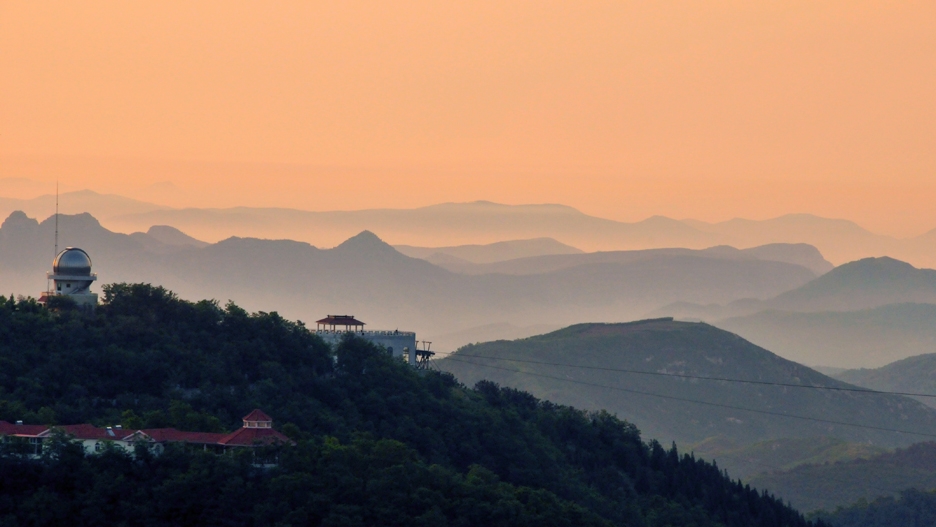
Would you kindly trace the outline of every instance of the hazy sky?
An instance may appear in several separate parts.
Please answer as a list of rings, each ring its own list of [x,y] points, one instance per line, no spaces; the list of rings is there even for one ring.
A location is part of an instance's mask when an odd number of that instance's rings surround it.
[[[936,2],[795,1],[623,2],[264,1],[0,1],[0,178],[30,178],[39,185],[7,180],[0,188],[29,194],[60,177],[66,189],[89,187],[175,205],[274,205],[316,209],[411,207],[440,202],[485,199],[509,203],[561,202],[604,217],[633,221],[654,214],[715,220],[741,216],[760,219],[794,211],[849,218],[880,232],[910,236],[936,226]]]

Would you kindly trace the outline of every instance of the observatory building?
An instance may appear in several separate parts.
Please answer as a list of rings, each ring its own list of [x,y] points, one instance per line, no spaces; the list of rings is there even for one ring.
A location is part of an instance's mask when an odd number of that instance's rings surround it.
[[[49,297],[58,296],[66,296],[80,306],[93,307],[99,302],[97,294],[90,292],[90,286],[97,279],[97,275],[91,272],[92,263],[88,254],[83,250],[79,248],[68,247],[57,255],[53,262],[53,269],[51,273],[47,273],[47,278],[52,282],[52,287],[40,296],[40,302],[45,303]]]

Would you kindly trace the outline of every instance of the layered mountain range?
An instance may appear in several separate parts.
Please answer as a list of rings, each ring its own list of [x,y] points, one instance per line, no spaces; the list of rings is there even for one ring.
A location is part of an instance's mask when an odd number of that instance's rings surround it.
[[[706,321],[739,334],[791,360],[807,364],[846,367],[876,367],[901,358],[936,351],[936,272],[889,258],[869,258],[833,267],[816,248],[805,244],[774,244],[744,249],[721,246],[699,249],[655,249],[585,253],[552,239],[514,240],[494,244],[438,247],[391,246],[367,230],[328,250],[304,242],[235,237],[208,244],[167,225],[127,234],[110,231],[89,214],[59,215],[60,247],[75,245],[90,250],[102,282],[139,281],[166,284],[186,297],[213,297],[222,302],[232,299],[256,310],[282,310],[286,315],[312,321],[328,313],[347,312],[361,317],[373,327],[414,329],[445,353],[465,344],[503,338],[522,338],[578,322],[617,322],[657,315]],[[41,222],[14,211],[0,227],[0,283],[5,293],[36,295],[45,288],[44,274],[53,255],[54,222],[51,217]]]
[[[175,209],[118,196],[79,191],[63,194],[60,200],[62,213],[91,213],[110,229],[123,232],[144,231],[154,224],[172,226],[200,239],[218,241],[232,236],[293,239],[321,246],[333,246],[364,230],[371,230],[396,244],[427,247],[473,244],[490,244],[507,240],[551,238],[563,244],[586,251],[631,250],[674,247],[698,249],[721,245],[745,248],[776,243],[803,243],[815,246],[835,265],[866,257],[887,255],[919,266],[936,267],[936,229],[915,237],[903,239],[873,233],[850,221],[824,218],[806,214],[792,214],[766,220],[735,219],[717,223],[674,219],[656,216],[637,222],[622,222],[591,216],[564,205],[506,205],[488,202],[450,203],[410,209],[377,209],[353,211],[310,211],[277,208]],[[45,218],[55,211],[55,196],[47,195],[28,200],[0,198],[0,217],[20,209],[33,217]]]
[[[615,321],[639,318],[643,313],[675,302],[726,303],[745,298],[767,299],[816,279],[816,272],[783,256],[783,247],[743,251],[727,248],[702,250],[650,251],[607,253],[596,259],[587,254],[579,261],[520,274],[491,273],[472,275],[453,272],[423,260],[406,256],[366,230],[331,249],[320,249],[302,241],[231,238],[208,245],[169,227],[151,227],[145,232],[122,234],[106,229],[90,214],[59,215],[59,246],[80,246],[90,253],[101,282],[148,282],[162,284],[189,298],[232,299],[252,310],[280,310],[287,316],[313,321],[329,313],[353,313],[373,327],[414,329],[424,335],[439,335],[493,323],[507,323],[519,326],[566,324],[585,321]],[[5,293],[36,295],[45,288],[45,276],[53,256],[54,222],[51,218],[41,222],[15,211],[0,225],[0,285]]]

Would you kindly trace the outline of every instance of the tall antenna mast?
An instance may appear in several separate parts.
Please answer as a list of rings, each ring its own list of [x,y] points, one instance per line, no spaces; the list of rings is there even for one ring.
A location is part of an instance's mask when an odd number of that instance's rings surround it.
[[[57,179],[56,184],[55,221],[55,245],[54,249],[55,253],[54,256],[58,256],[58,234],[59,200],[59,183]]]
[[[57,179],[56,184],[55,215],[54,221],[55,225],[54,246],[53,265],[54,263],[54,259],[58,254],[58,226],[59,204],[59,182]],[[52,290],[49,276],[47,273],[47,295],[50,295]]]

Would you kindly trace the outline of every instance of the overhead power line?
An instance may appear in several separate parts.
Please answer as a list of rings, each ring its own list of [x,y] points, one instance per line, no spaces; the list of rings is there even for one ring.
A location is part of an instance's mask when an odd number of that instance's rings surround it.
[[[562,367],[645,375],[715,381],[798,388],[876,394],[922,397],[936,397],[936,394],[876,390],[857,387],[844,387],[822,386],[766,381],[762,381],[715,377],[641,370],[554,363],[542,361],[483,356],[458,353],[447,356],[445,360],[454,360],[459,357],[526,363]]]
[[[622,369],[584,366],[538,361],[481,356],[458,353],[457,357],[450,354],[447,358],[468,364],[560,380],[633,393],[700,404],[787,417],[826,423],[840,424],[853,427],[918,435],[928,437],[936,437],[936,434],[929,434],[847,423],[839,423],[828,420],[732,406],[657,394],[635,390],[606,386],[569,379],[475,363],[463,360],[459,361],[458,357],[466,357],[517,362],[606,371],[676,377],[731,382],[832,390],[865,392],[881,394],[904,395],[911,395],[929,397],[936,397],[931,394],[912,394],[897,392],[888,392],[855,388],[844,388],[820,386],[814,386],[723,378]],[[726,452],[713,454],[712,459],[729,458],[744,463],[754,464],[775,471],[781,471],[785,468]],[[880,487],[868,482],[863,482],[864,486],[882,493],[882,495],[894,495],[896,490]]]
[[[880,431],[936,438],[936,434],[889,428],[818,418],[765,410],[761,410],[699,400],[667,395],[593,383],[544,374],[535,373],[466,361],[451,356],[446,359],[477,366],[544,378],[607,389],[677,401],[728,409],[802,420]]]

